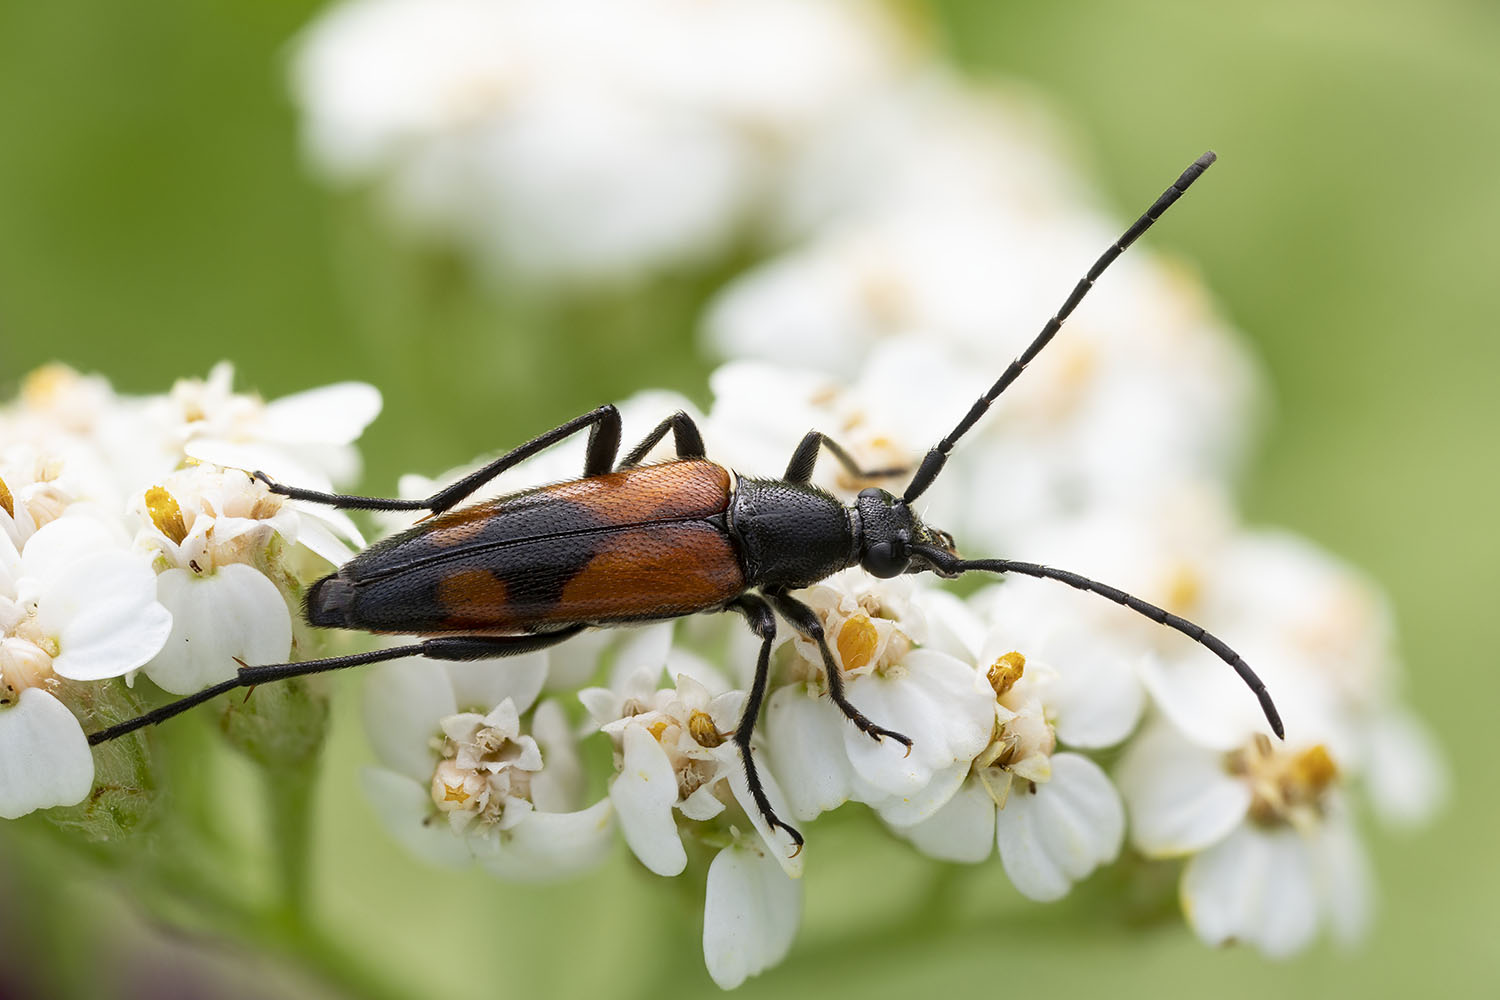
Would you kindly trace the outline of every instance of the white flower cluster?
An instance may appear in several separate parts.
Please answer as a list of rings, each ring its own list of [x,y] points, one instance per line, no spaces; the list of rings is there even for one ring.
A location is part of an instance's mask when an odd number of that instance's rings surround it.
[[[1300,539],[1237,528],[1221,493],[1181,490],[1152,511],[1055,521],[1035,547],[1231,636],[1269,684],[1286,721],[1288,741],[1272,742],[1253,696],[1224,664],[1181,635],[1048,581],[1016,579],[960,599],[929,575],[880,581],[855,568],[796,593],[820,618],[851,702],[869,718],[912,739],[911,750],[861,734],[828,699],[820,650],[782,624],[773,655],[773,678],[752,747],[772,810],[799,825],[850,802],[866,805],[891,829],[933,858],[978,864],[996,853],[1017,890],[1037,901],[1055,900],[1130,843],[1145,857],[1184,858],[1183,909],[1206,943],[1246,942],[1279,956],[1308,944],[1323,924],[1352,939],[1369,913],[1371,889],[1348,801],[1360,789],[1392,823],[1420,822],[1443,797],[1443,768],[1421,724],[1399,704],[1388,614],[1362,578]],[[714,980],[727,989],[780,960],[791,946],[801,911],[800,873],[819,848],[803,851],[755,805],[735,743],[758,645],[736,615],[590,633],[543,652],[491,665],[383,665],[367,689],[367,728],[385,767],[368,772],[366,786],[393,834],[435,863],[477,864],[503,879],[569,876],[603,859],[616,827],[642,866],[669,878],[706,863],[703,953]],[[744,364],[729,364],[714,377],[714,408],[698,419],[710,452],[751,474],[773,474],[768,434],[744,424],[772,387]],[[528,462],[490,488],[496,493],[578,474],[582,440]],[[609,736],[616,768],[606,793],[588,806],[577,741],[596,731]],[[683,401],[655,392],[621,404],[629,442]],[[859,389],[805,373],[790,373],[791,387],[818,384],[820,405],[837,413]],[[404,480],[403,495],[426,495],[430,480]],[[855,453],[872,464],[887,460],[879,449]],[[833,482],[846,497],[862,484]],[[609,684],[578,689],[603,672]]]
[[[1186,858],[1181,892],[1188,920],[1207,943],[1247,942],[1277,956],[1304,946],[1324,924],[1351,938],[1370,910],[1368,878],[1348,803],[1357,790],[1391,823],[1420,822],[1443,799],[1443,769],[1426,731],[1401,705],[1389,613],[1364,580],[1303,540],[1241,526],[1230,498],[1233,476],[1254,426],[1258,372],[1190,272],[1139,247],[1122,258],[1057,339],[964,441],[924,502],[923,518],[955,533],[966,552],[1035,558],[1107,581],[1227,637],[1265,678],[1286,720],[1287,742],[1271,742],[1250,692],[1204,648],[1111,604],[1040,580],[1012,580],[960,600],[928,577],[878,582],[853,569],[796,595],[820,616],[852,702],[874,721],[913,739],[911,750],[862,735],[829,702],[820,650],[781,626],[755,750],[773,809],[798,823],[856,801],[934,858],[978,863],[994,852],[1021,893],[1054,900],[1129,843],[1144,856]],[[712,375],[713,408],[698,420],[712,457],[742,474],[777,476],[808,429],[829,433],[865,468],[912,468],[1024,347],[1123,224],[1101,211],[1034,107],[966,84],[929,61],[875,6],[827,0],[348,0],[315,23],[298,48],[293,77],[311,159],[331,178],[374,184],[405,220],[505,271],[553,280],[635,275],[720,251],[753,218],[753,235],[785,249],[732,282],[706,311],[704,338],[728,363]],[[599,856],[612,816],[643,865],[669,877],[708,857],[704,949],[714,979],[730,987],[782,957],[796,929],[802,856],[754,803],[732,741],[756,659],[757,643],[737,621],[727,646],[695,624],[581,637],[533,657],[502,690],[458,667],[431,667],[420,685],[387,666],[370,694],[372,733],[384,765],[369,781],[394,831],[425,854],[526,878],[570,872]],[[587,809],[564,696],[606,669],[610,684],[579,692],[589,723],[611,739],[617,771],[607,794]],[[576,476],[583,442],[574,441],[502,478],[496,491]],[[682,404],[659,395],[626,406],[627,440]],[[846,498],[866,484],[825,460],[814,481]],[[425,496],[431,483],[410,479],[402,495]]]
[[[877,6],[846,0],[348,0],[319,19],[300,41],[293,68],[293,92],[304,113],[305,147],[314,165],[334,182],[376,184],[398,218],[412,229],[468,249],[493,267],[539,279],[608,279],[690,262],[724,251],[759,208],[762,190],[777,180],[791,151],[803,146],[846,101],[893,76],[904,60],[902,38]]]
[[[236,467],[268,469],[325,485],[358,469],[351,443],[379,410],[379,395],[369,386],[347,383],[266,403],[231,389],[232,369],[220,364],[206,380],[184,379],[161,397],[123,397],[103,379],[52,365],[27,376],[18,400],[0,409],[0,816],[13,818],[37,809],[78,803],[90,794],[96,767],[83,730],[119,720],[102,709],[101,693],[142,673],[169,693],[188,693],[233,676],[236,657],[251,663],[284,662],[292,647],[291,594],[321,566],[342,560],[362,540],[348,519],[333,511],[294,508]],[[135,715],[139,701],[129,698],[115,714]]]

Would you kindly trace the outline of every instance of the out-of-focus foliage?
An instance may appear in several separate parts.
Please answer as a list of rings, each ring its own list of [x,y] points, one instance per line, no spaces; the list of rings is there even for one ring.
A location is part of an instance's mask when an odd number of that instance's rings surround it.
[[[1026,79],[1067,118],[1122,215],[1184,160],[1211,145],[1223,161],[1156,241],[1193,262],[1264,357],[1275,396],[1274,420],[1248,482],[1251,514],[1304,531],[1366,568],[1390,590],[1401,619],[1412,703],[1439,726],[1455,771],[1454,806],[1434,832],[1373,845],[1383,896],[1372,940],[1353,958],[1325,949],[1286,965],[1205,950],[1173,920],[1159,934],[1121,933],[1118,894],[1104,888],[1043,910],[1018,898],[996,868],[952,869],[933,885],[930,864],[882,837],[822,823],[804,930],[788,963],[737,994],[817,995],[835,989],[879,996],[964,987],[1157,996],[1165,984],[1228,996],[1384,995],[1436,988],[1479,995],[1500,973],[1489,936],[1500,917],[1500,878],[1492,843],[1500,808],[1488,788],[1489,716],[1500,692],[1491,659],[1500,631],[1490,607],[1500,536],[1487,521],[1496,491],[1494,372],[1500,370],[1491,235],[1500,221],[1497,14],[1477,2],[1206,5],[1177,0],[1063,4],[936,3],[932,28],[965,66]],[[358,196],[328,197],[302,170],[282,80],[286,46],[314,4],[155,2],[125,5],[65,0],[0,8],[0,395],[27,370],[53,358],[108,373],[121,389],[149,392],[228,357],[268,398],[326,382],[363,378],[383,388],[385,414],[365,438],[368,486],[386,492],[400,470],[447,468],[647,384],[703,397],[706,363],[693,349],[697,309],[723,275],[679,272],[647,288],[553,298],[517,288],[483,290],[456,260],[399,247],[381,235]],[[374,826],[353,776],[367,757],[348,683],[335,686],[334,741],[323,764],[312,897],[340,941],[326,944],[288,932],[271,947],[361,992],[433,996],[493,976],[493,994],[708,992],[694,937],[697,894],[679,904],[620,859],[599,874],[563,887],[507,886],[413,866]],[[107,859],[60,856],[25,822],[0,833],[7,978],[31,979],[33,995],[101,996],[155,981],[181,957],[129,929],[142,916],[107,897]],[[223,814],[201,821],[263,857],[254,775],[210,740],[207,724],[184,722],[171,739],[224,789]],[[269,867],[213,872],[184,857],[178,877],[197,886],[271,884]],[[337,965],[339,951],[369,956],[360,970]]]

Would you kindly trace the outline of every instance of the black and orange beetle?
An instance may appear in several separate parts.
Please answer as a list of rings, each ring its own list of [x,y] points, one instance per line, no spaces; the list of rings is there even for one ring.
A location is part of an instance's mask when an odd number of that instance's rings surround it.
[[[1040,333],[948,435],[928,452],[901,496],[872,487],[847,506],[810,482],[823,449],[861,479],[900,474],[904,470],[861,470],[845,449],[817,430],[805,435],[780,479],[738,478],[706,457],[702,437],[689,415],[679,412],[663,421],[617,464],[622,422],[614,405],[604,405],[531,440],[423,501],[331,495],[282,485],[256,473],[275,494],[347,509],[429,511],[431,516],[404,532],[375,544],[308,589],[303,613],[312,626],[426,636],[417,643],[358,654],[292,663],[243,667],[234,678],[89,736],[93,745],[160,721],[235,688],[407,656],[452,660],[500,658],[556,645],[588,628],[656,620],[712,611],[738,611],[761,641],[754,678],[735,737],[757,805],[767,820],[801,842],[800,833],[777,818],[763,792],[748,746],[766,690],[777,615],[821,649],[830,697],[852,723],[875,739],[910,740],[871,721],[849,702],[817,616],[791,592],[856,564],[879,578],[928,571],[951,578],[972,570],[1047,578],[1105,597],[1193,638],[1232,666],[1255,693],[1274,732],[1283,735],[1279,715],[1264,685],[1239,655],[1202,627],[1124,592],[1067,571],[1030,563],[959,557],[952,536],[923,524],[911,507],[937,478],[955,444],[1045,347],[1107,267],[1154,223],[1216,159],[1210,151],[1194,162],[1094,264]],[[589,433],[583,477],[453,509],[505,470],[587,427]],[[639,464],[671,432],[678,457],[660,464]]]

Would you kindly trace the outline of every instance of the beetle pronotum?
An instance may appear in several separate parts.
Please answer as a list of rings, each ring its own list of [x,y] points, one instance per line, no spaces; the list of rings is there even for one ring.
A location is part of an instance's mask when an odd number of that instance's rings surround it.
[[[534,438],[423,501],[328,494],[279,484],[256,472],[277,495],[348,509],[429,512],[429,517],[406,531],[374,544],[308,589],[303,613],[312,626],[425,636],[419,642],[362,653],[300,662],[242,667],[235,677],[89,736],[93,745],[167,719],[232,689],[407,656],[474,661],[520,654],[558,644],[586,629],[714,611],[737,611],[761,641],[753,680],[735,738],[755,802],[768,821],[801,843],[801,835],[775,815],[761,787],[749,743],[764,698],[778,615],[820,649],[830,698],[851,722],[874,739],[911,740],[868,719],[845,696],[841,675],[815,612],[791,593],[847,567],[860,566],[877,577],[929,571],[948,578],[975,571],[1046,578],[1104,597],[1193,638],[1231,666],[1255,693],[1274,733],[1284,735],[1277,711],[1263,683],[1236,652],[1201,626],[1112,587],[1068,571],[1022,561],[961,558],[950,535],[922,523],[911,506],[935,482],[955,445],[1049,342],[1110,264],[1154,223],[1216,159],[1211,151],[1198,158],[1093,265],[1031,343],[947,435],[928,451],[901,495],[865,488],[850,506],[810,483],[815,464],[824,449],[858,478],[898,475],[903,470],[862,470],[842,446],[815,429],[802,438],[781,479],[738,478],[706,457],[702,438],[691,417],[680,411],[665,419],[617,463],[622,421],[614,405],[601,406]],[[525,459],[587,427],[589,433],[582,477],[454,509],[488,482]],[[677,458],[648,466],[640,462],[671,432]]]

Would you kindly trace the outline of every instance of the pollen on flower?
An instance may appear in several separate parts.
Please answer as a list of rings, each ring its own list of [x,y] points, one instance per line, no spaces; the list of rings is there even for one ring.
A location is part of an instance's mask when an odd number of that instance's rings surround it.
[[[1250,745],[1229,753],[1225,766],[1230,773],[1244,776],[1250,782],[1252,797],[1249,813],[1251,820],[1262,826],[1292,825],[1320,814],[1325,796],[1340,777],[1339,769],[1325,745],[1319,744],[1295,753],[1278,750],[1264,734],[1258,734]]]
[[[8,515],[14,518],[15,514],[14,500],[10,491],[1,477],[0,480],[0,508],[3,508]]]
[[[1003,697],[1023,675],[1026,661],[1024,655],[1017,651],[1011,651],[997,658],[987,671],[987,678],[997,698]]]
[[[723,742],[723,736],[718,729],[712,718],[707,712],[696,710],[689,717],[688,728],[689,732],[695,741],[702,747],[711,749],[720,746]]]
[[[648,730],[653,737],[659,742],[661,741],[665,732],[668,727],[667,721],[659,719],[648,726]]]
[[[879,633],[867,615],[858,612],[846,620],[839,629],[836,639],[836,644],[843,670],[850,672],[858,670],[871,662],[879,645]]]
[[[188,534],[180,506],[175,498],[162,486],[153,486],[145,492],[145,503],[153,524],[167,537],[176,544],[181,545]]]
[[[486,776],[469,769],[458,766],[454,761],[446,760],[440,763],[435,771],[431,786],[432,800],[440,812],[447,813],[463,812],[476,813],[483,809],[489,797],[489,784]]]

